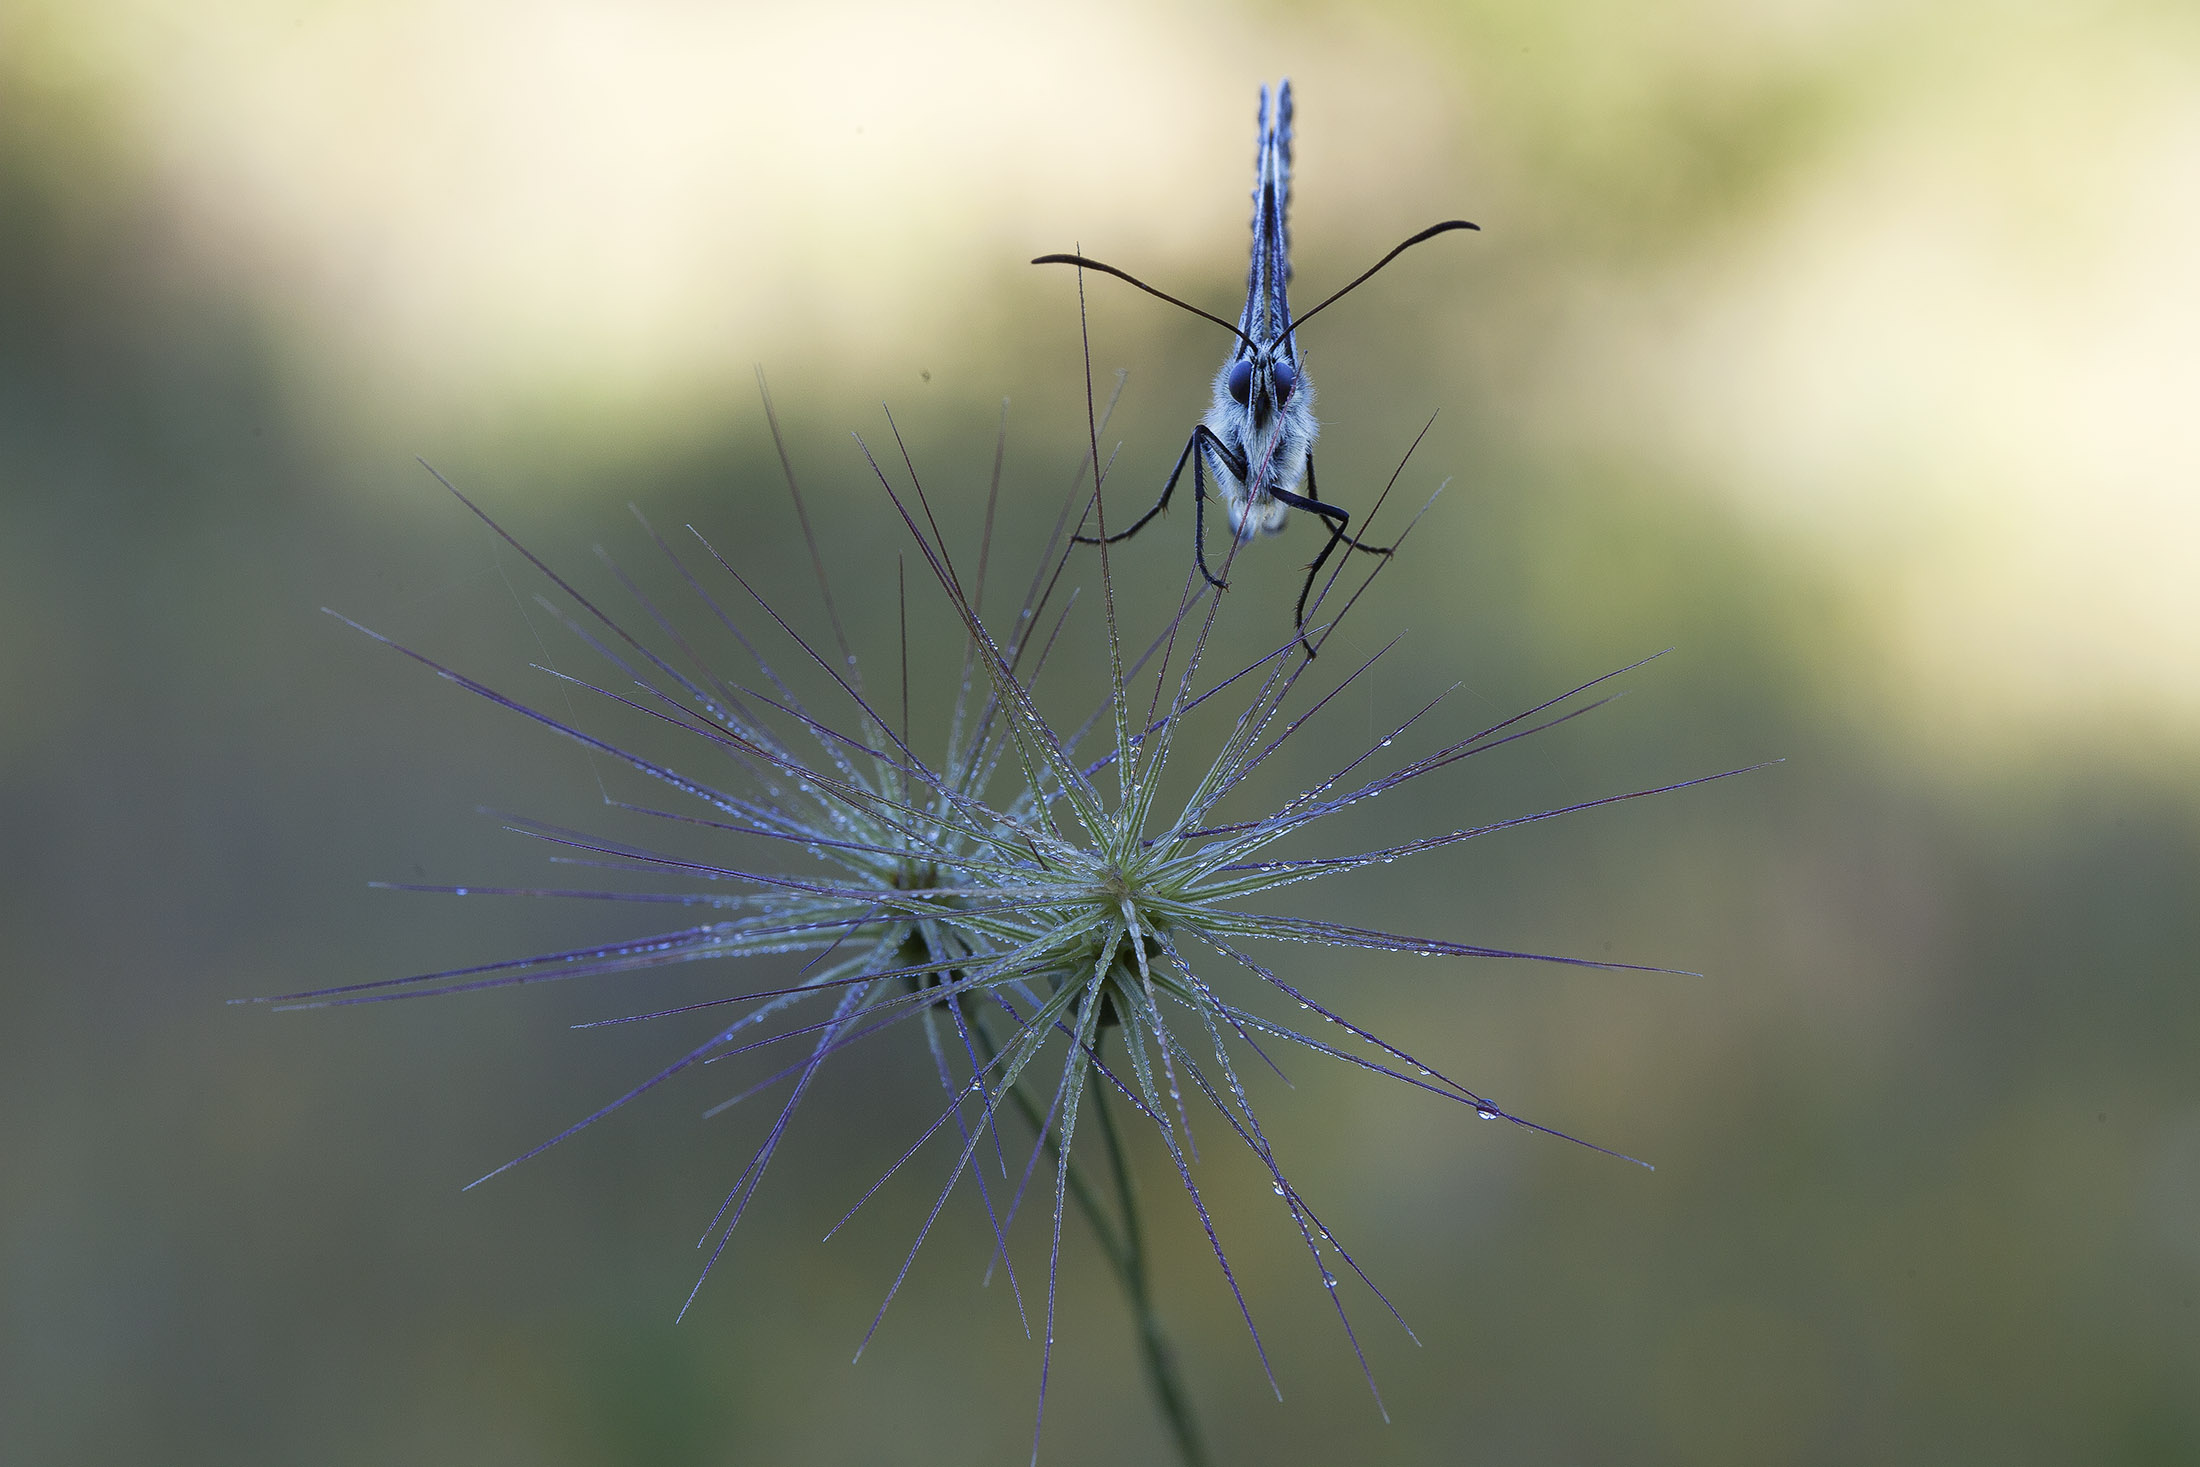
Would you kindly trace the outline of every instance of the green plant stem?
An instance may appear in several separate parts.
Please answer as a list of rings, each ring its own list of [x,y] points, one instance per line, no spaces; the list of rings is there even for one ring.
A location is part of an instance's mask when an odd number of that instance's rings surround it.
[[[1112,1221],[1108,1218],[1089,1188],[1081,1172],[1073,1162],[1067,1172],[1068,1189],[1094,1232],[1103,1252],[1121,1278],[1126,1267],[1124,1250]],[[1041,1137],[1050,1158],[1060,1166],[1061,1153],[1054,1129],[1042,1126],[1043,1116],[1018,1084],[1006,1092],[1024,1119]],[[989,1033],[981,1022],[973,1021],[969,1027],[985,1062],[990,1063],[998,1052]]]
[[[1204,1467],[1208,1460],[1189,1398],[1150,1294],[1144,1263],[1141,1226],[1127,1161],[1101,1086],[1095,1084],[1092,1094],[1117,1191],[1123,1226],[1120,1232],[1073,1159],[1067,1169],[1067,1187],[1121,1283],[1132,1309],[1148,1386],[1185,1467]],[[1039,1132],[1050,1159],[1061,1165],[1061,1153],[1056,1132],[1018,1084],[1007,1093],[1027,1123]],[[992,1038],[980,1022],[970,1028],[988,1063],[996,1052]]]
[[[1152,1304],[1143,1254],[1142,1233],[1132,1179],[1103,1085],[1093,1089],[1096,1114],[1116,1184],[1123,1229],[1123,1262],[1119,1271],[1132,1308],[1149,1386],[1186,1467],[1203,1467],[1207,1459],[1190,1402],[1171,1349]]]

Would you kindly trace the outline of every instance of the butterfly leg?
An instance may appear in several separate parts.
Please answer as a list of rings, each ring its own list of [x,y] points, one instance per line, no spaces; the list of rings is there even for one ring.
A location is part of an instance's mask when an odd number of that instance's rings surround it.
[[[1310,659],[1315,655],[1314,645],[1304,635],[1307,601],[1320,570],[1339,544],[1368,553],[1387,556],[1393,553],[1395,545],[1386,547],[1368,546],[1344,533],[1350,519],[1349,512],[1320,500],[1311,452],[1307,464],[1308,495],[1300,496],[1283,490],[1270,490],[1278,500],[1294,508],[1303,509],[1321,517],[1330,530],[1330,536],[1310,565],[1299,595],[1295,613],[1295,626],[1300,630],[1300,640]]]
[[[1207,497],[1204,480],[1206,453],[1201,451],[1194,460],[1195,532],[1195,561],[1203,577],[1218,590],[1227,589],[1227,583],[1208,569],[1204,554],[1204,507]],[[1242,456],[1234,453],[1203,423],[1195,428],[1186,451],[1211,445],[1224,464],[1242,483],[1247,473],[1247,466]]]
[[[1166,510],[1189,457],[1199,440],[1199,433],[1205,429],[1203,424],[1188,441],[1154,505],[1142,516],[1126,529],[1105,536],[1105,543],[1112,544],[1128,539]],[[1093,544],[1103,543],[1101,537],[1078,534],[1072,538],[1078,543]]]
[[[1316,654],[1315,648],[1305,633],[1307,599],[1322,566],[1340,543],[1350,543],[1342,532],[1348,520],[1347,512],[1314,499],[1275,489],[1269,492],[1280,501],[1294,508],[1304,509],[1321,516],[1330,533],[1323,547],[1310,564],[1296,604],[1294,625],[1299,634],[1299,640],[1310,661]]]
[[[1127,529],[1101,537],[1078,534],[1072,537],[1079,544],[1113,544],[1131,537],[1167,509],[1188,460],[1191,464],[1194,478],[1195,524],[1195,560],[1203,577],[1218,589],[1226,589],[1227,583],[1208,568],[1204,553],[1204,507],[1206,502],[1205,473],[1208,451],[1216,454],[1218,471],[1225,469],[1242,482],[1249,471],[1242,454],[1235,452],[1203,423],[1196,425],[1154,505]],[[1343,514],[1327,506],[1316,506],[1316,513]],[[1305,504],[1292,495],[1290,503]]]
[[[1310,450],[1307,457],[1307,478],[1308,492],[1303,500],[1292,496],[1280,496],[1295,507],[1304,508],[1320,516],[1331,525],[1333,532],[1331,546],[1340,541],[1351,549],[1386,556],[1392,553],[1396,546],[1369,546],[1342,532],[1350,517],[1347,511],[1320,499],[1313,457]]]

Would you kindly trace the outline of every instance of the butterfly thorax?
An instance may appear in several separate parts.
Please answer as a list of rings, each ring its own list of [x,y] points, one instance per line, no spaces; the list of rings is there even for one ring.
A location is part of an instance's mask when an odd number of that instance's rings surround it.
[[[1318,424],[1312,412],[1312,387],[1294,362],[1280,355],[1246,353],[1224,363],[1214,382],[1214,402],[1204,420],[1208,429],[1242,461],[1246,472],[1241,479],[1232,466],[1210,451],[1207,456],[1232,527],[1241,539],[1279,532],[1286,520],[1289,508],[1271,492],[1300,493]]]

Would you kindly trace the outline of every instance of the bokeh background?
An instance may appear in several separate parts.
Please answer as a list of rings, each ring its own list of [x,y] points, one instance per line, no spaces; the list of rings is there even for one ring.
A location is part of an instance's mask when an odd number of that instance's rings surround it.
[[[1486,232],[1425,246],[1307,331],[1328,496],[1362,509],[1432,411],[1394,504],[1450,486],[1337,645],[1399,644],[1276,780],[1284,793],[1443,686],[1455,732],[1665,647],[1616,707],[1464,768],[1337,838],[1379,840],[1781,757],[1750,777],[1524,830],[1304,897],[1306,910],[1436,935],[1701,971],[1692,978],[1282,952],[1284,970],[1528,1115],[1657,1162],[1652,1174],[1306,1060],[1255,1094],[1302,1186],[1408,1312],[1420,1349],[1356,1299],[1392,1423],[1381,1423],[1282,1214],[1210,1120],[1205,1182],[1285,1389],[1275,1403],[1159,1147],[1141,1157],[1167,1312],[1220,1462],[2037,1463],[2200,1460],[2200,269],[2200,12],[2188,3],[1167,4],[155,3],[0,0],[0,1307],[0,1457],[12,1462],[713,1463],[1022,1461],[1039,1365],[960,1193],[861,1363],[848,1361],[932,1193],[922,1165],[830,1244],[817,1239],[931,1110],[922,1053],[889,1043],[820,1090],[698,1307],[676,1326],[698,1235],[765,1115],[698,1116],[735,1086],[698,1077],[471,1194],[458,1189],[693,1042],[667,1026],[575,1033],[569,1024],[769,977],[727,971],[287,1016],[223,1003],[640,931],[628,912],[372,891],[372,880],[550,883],[562,874],[496,811],[603,825],[618,775],[318,614],[326,604],[553,709],[572,696],[527,664],[586,669],[526,568],[415,464],[427,458],[553,561],[614,596],[597,543],[670,592],[626,506],[729,546],[813,633],[823,628],[752,377],[766,368],[859,652],[891,668],[897,528],[847,433],[883,445],[889,406],[957,544],[974,546],[1004,396],[1011,398],[996,565],[1020,587],[1084,437],[1074,281],[1022,262],[1076,244],[1227,314],[1240,290],[1255,86],[1288,72],[1301,97],[1296,246],[1303,301],[1431,219],[1464,213]],[[1092,281],[1090,323],[1123,494],[1148,495],[1204,400],[1220,333],[1111,282]],[[1073,1221],[1046,1462],[1159,1461],[1120,1301]],[[1240,651],[1282,633],[1308,529],[1243,559],[1226,626]],[[940,735],[945,609],[912,575],[918,725]],[[1181,513],[1119,561],[1135,605],[1173,595],[1188,557]],[[1091,686],[1090,641],[1065,649],[1060,692]]]

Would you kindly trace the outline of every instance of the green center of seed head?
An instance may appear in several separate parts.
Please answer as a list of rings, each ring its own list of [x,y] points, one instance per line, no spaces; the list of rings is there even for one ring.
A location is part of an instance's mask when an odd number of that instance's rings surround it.
[[[1138,988],[1143,987],[1142,971],[1157,970],[1164,961],[1164,951],[1156,933],[1164,928],[1160,921],[1142,909],[1139,899],[1143,888],[1121,872],[1109,872],[1094,894],[1114,910],[1131,909],[1140,924],[1139,942],[1143,949],[1143,965],[1131,946],[1129,935],[1120,933],[1112,938],[1113,950],[1107,955],[1106,980],[1100,991],[1096,1025],[1102,1029],[1122,1022],[1115,993],[1119,987]],[[1095,946],[1087,973],[1100,966],[1101,955]]]

